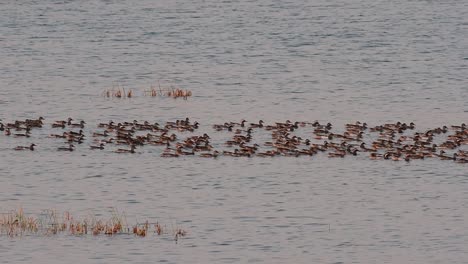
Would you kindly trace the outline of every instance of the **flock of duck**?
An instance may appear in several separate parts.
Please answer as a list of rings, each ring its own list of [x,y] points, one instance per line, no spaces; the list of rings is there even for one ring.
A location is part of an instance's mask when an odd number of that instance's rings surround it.
[[[267,125],[261,120],[256,123],[249,123],[245,120],[212,125],[216,133],[228,133],[230,139],[220,142],[213,142],[208,134],[193,135],[199,128],[199,122],[191,122],[189,118],[163,124],[137,121],[117,123],[111,121],[97,125],[97,129],[84,135],[86,121],[69,119],[56,121],[47,126],[52,130],[48,137],[60,140],[66,145],[56,147],[56,151],[74,151],[77,146],[89,141],[88,148],[93,150],[111,149],[114,153],[137,153],[139,149],[149,146],[159,146],[164,149],[160,152],[160,157],[176,157],[190,155],[208,158],[215,158],[219,156],[244,157],[313,156],[323,152],[331,158],[342,158],[346,156],[366,155],[371,159],[378,159],[400,161],[409,161],[419,159],[436,158],[442,160],[449,160],[459,163],[468,163],[468,151],[463,149],[464,145],[468,145],[468,129],[466,124],[439,127],[421,132],[415,131],[415,123],[391,123],[370,127],[365,123],[357,122],[345,125],[344,133],[332,133],[332,123],[322,124],[317,121],[313,122],[285,121]],[[32,137],[33,131],[45,127],[44,118],[19,120],[10,123],[0,123],[0,129],[6,137],[25,138]],[[271,140],[263,142],[253,142],[255,133],[270,132]],[[32,143],[27,146],[17,146],[13,150],[22,151],[34,151],[38,145]],[[297,134],[302,128],[311,130],[302,137]]]

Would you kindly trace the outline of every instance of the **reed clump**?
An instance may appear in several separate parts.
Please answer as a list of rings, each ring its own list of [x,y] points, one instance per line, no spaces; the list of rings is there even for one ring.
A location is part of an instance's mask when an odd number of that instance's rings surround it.
[[[110,89],[106,89],[103,93],[103,96],[109,98],[132,98],[134,95],[134,93],[132,89],[127,90],[123,87],[119,86],[114,86]]]
[[[178,98],[182,98],[186,100],[193,95],[191,91],[186,89],[172,88],[163,88],[159,87],[157,88],[152,86],[149,90],[145,90],[144,94],[145,96],[156,97],[167,97]]]
[[[185,99],[183,100],[187,100],[188,97],[192,96],[192,92],[188,90],[184,90],[176,88],[174,89],[172,89],[166,92],[166,96],[176,98],[180,98],[178,97]]]
[[[156,97],[163,97],[182,98],[185,100],[192,96],[192,91],[186,89],[174,88],[164,88],[158,87],[158,88],[151,86],[149,90],[144,90],[143,96]],[[135,96],[134,90],[126,90],[125,88],[116,86],[110,89],[106,89],[102,94],[104,97],[111,98],[117,98],[122,99],[127,98],[131,98]]]
[[[137,223],[130,229],[124,213],[121,213],[114,209],[109,219],[99,219],[92,215],[90,215],[80,218],[76,218],[69,211],[61,214],[54,210],[45,210],[37,216],[26,215],[21,207],[19,210],[14,210],[0,214],[0,236],[5,235],[9,237],[19,237],[28,235],[47,236],[62,234],[69,235],[88,235],[97,236],[102,235],[111,236],[125,234],[129,235],[133,234],[138,237],[144,237],[150,234],[156,234],[159,236],[166,233],[170,234],[165,226],[158,223],[151,224],[147,221],[141,224]],[[182,236],[184,236],[188,233],[182,229],[178,228],[172,231],[176,242]]]

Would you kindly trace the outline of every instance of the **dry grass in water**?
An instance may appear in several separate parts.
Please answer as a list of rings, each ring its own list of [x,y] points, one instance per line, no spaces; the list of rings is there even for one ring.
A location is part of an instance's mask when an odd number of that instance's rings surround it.
[[[177,89],[174,89],[167,91],[165,95],[169,97],[178,98],[180,97],[184,99],[185,100],[192,95],[192,92],[188,90],[184,90],[176,88]]]
[[[144,237],[150,234],[155,234],[159,236],[166,234],[172,234],[176,243],[180,237],[184,237],[187,233],[184,229],[174,228],[170,231],[164,226],[158,223],[151,224],[147,221],[142,224],[137,223],[130,228],[127,222],[125,214],[119,212],[114,208],[109,219],[97,219],[94,215],[89,215],[83,218],[76,218],[68,212],[61,214],[54,210],[46,210],[37,216],[31,216],[24,213],[23,209],[0,214],[0,236],[5,235],[9,237],[20,237],[26,235],[48,236],[60,234],[77,235],[91,235],[95,236],[102,235],[112,236],[122,234],[133,234],[139,237]]]
[[[134,94],[132,89],[126,91],[124,87],[117,86],[113,86],[112,89],[108,89],[103,92],[103,96],[109,98],[132,98]]]
[[[151,86],[149,90],[144,90],[143,96],[158,97],[163,97],[182,98],[185,100],[192,96],[192,92],[189,90],[185,90],[173,87],[169,88],[162,88],[158,83],[158,87]],[[131,98],[135,95],[132,89],[126,90],[123,86],[117,85],[112,85],[114,86],[110,89],[105,90],[102,94],[104,97],[111,98]]]
[[[144,95],[147,96],[156,97],[158,96],[163,97],[182,98],[187,101],[188,97],[192,96],[192,92],[189,90],[185,90],[177,88],[162,88],[160,87],[156,88],[152,86],[149,90],[145,90]]]

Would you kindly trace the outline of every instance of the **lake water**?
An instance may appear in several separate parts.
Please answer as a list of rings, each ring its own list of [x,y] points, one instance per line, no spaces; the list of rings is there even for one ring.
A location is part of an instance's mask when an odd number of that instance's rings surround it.
[[[333,160],[322,154],[312,157],[243,158],[221,157],[214,159],[191,157],[164,160],[154,149],[145,147],[133,155],[118,155],[109,151],[89,151],[87,142],[69,154],[55,151],[63,143],[46,137],[51,133],[50,122],[69,117],[87,122],[86,133],[94,132],[98,122],[144,120],[162,123],[187,117],[201,123],[200,130],[220,139],[227,132],[215,132],[210,125],[244,119],[253,123],[261,119],[268,124],[287,120],[331,122],[339,132],[345,123],[363,121],[372,126],[390,122],[415,122],[418,131],[468,122],[468,3],[461,1],[319,1],[139,1],[131,4],[127,1],[6,1],[0,2],[0,120],[5,123],[20,119],[44,117],[47,125],[27,139],[0,136],[0,212],[22,207],[33,215],[52,208],[77,214],[110,212],[113,207],[125,212],[130,223],[145,219],[185,228],[189,235],[175,243],[168,237],[98,236],[29,236],[18,238],[0,237],[0,256],[3,263],[60,263],[76,261],[83,263],[156,263],[230,263],[234,262],[295,263],[468,263],[468,166],[435,159],[409,162],[373,161],[364,155]],[[193,95],[188,100],[143,96],[144,90],[158,85],[192,90]],[[127,99],[105,98],[102,92],[118,85],[135,91],[135,97]],[[37,152],[19,152],[11,148],[37,141]]]

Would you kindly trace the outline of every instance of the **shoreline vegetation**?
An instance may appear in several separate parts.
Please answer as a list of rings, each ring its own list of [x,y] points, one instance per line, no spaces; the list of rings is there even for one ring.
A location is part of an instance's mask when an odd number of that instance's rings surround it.
[[[169,227],[158,222],[154,223],[146,221],[142,223],[136,223],[129,225],[126,214],[115,209],[112,210],[110,217],[106,218],[98,218],[94,215],[90,214],[82,217],[77,217],[68,212],[60,213],[54,209],[44,210],[39,215],[26,214],[22,208],[4,213],[0,213],[0,236],[16,237],[31,236],[43,236],[64,235],[83,236],[90,235],[95,236],[104,235],[108,236],[125,235],[133,235],[136,237],[145,237],[151,235],[171,237],[177,242],[181,238],[185,237],[188,233],[183,229],[172,225]]]

